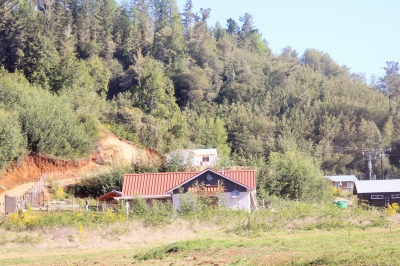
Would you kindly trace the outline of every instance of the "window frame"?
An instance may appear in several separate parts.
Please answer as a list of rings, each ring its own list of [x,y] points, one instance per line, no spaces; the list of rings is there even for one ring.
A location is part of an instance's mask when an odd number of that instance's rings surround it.
[[[208,156],[202,156],[202,162],[210,162],[210,157]]]
[[[400,199],[400,194],[392,194],[391,197],[393,199]]]
[[[384,196],[382,195],[371,195],[371,199],[384,199]]]

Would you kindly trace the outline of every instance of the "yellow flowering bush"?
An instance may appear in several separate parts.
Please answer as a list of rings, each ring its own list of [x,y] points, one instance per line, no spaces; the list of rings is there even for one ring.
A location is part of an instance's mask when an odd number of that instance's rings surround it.
[[[126,219],[125,215],[123,213],[119,212],[115,213],[112,209],[107,209],[104,215],[104,221],[108,223],[112,223],[116,222],[125,221]]]
[[[38,223],[38,217],[34,215],[32,211],[30,210],[24,213],[21,211],[17,211],[7,217],[7,222],[8,222],[10,226],[16,226],[20,228],[27,229],[29,229],[35,227]]]
[[[84,228],[82,224],[80,224],[79,229],[79,239],[84,243],[86,243],[87,242],[87,238]]]
[[[386,212],[387,216],[394,216],[396,212],[400,209],[400,205],[399,207],[398,203],[392,203],[394,204],[389,204],[387,208],[386,207]]]
[[[59,186],[57,190],[56,190],[54,194],[54,198],[58,200],[62,200],[65,196],[65,192],[63,188],[64,187]]]
[[[332,192],[333,196],[342,196],[343,194],[343,192],[341,188],[337,188],[333,186],[332,188]]]

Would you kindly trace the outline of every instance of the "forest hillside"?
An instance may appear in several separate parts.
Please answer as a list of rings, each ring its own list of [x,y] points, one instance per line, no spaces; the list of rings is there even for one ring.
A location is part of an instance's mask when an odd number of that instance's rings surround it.
[[[0,168],[5,169],[13,162],[28,152],[66,160],[87,158],[95,151],[101,126],[124,139],[164,154],[179,148],[217,148],[221,159],[220,164],[227,168],[235,165],[257,167],[259,191],[294,198],[300,197],[320,186],[320,177],[326,174],[355,174],[359,177],[368,176],[367,154],[372,157],[372,172],[378,179],[399,177],[400,121],[400,75],[398,62],[383,62],[385,76],[374,78],[369,85],[363,75],[351,72],[348,67],[339,65],[325,52],[310,48],[301,54],[289,47],[284,48],[280,54],[272,54],[267,41],[254,23],[252,15],[246,13],[238,18],[227,17],[225,24],[207,25],[211,10],[206,7],[195,9],[191,0],[187,1],[180,11],[174,0],[135,0],[117,3],[113,0],[19,0],[0,0]],[[311,187],[301,188],[288,185],[294,180]]]

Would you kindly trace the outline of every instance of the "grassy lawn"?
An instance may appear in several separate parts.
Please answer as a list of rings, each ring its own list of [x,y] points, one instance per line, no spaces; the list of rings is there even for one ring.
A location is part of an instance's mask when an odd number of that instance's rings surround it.
[[[99,248],[41,251],[37,253],[32,252],[9,254],[0,258],[0,265],[137,265],[394,265],[398,264],[398,258],[400,246],[400,228],[393,228],[392,233],[388,229],[372,228],[365,230],[355,230],[349,231],[345,230],[325,231],[320,230],[276,232],[264,233],[249,237],[226,234],[218,232],[212,235],[212,231],[200,232],[193,238],[159,245],[155,242],[148,245],[134,246],[130,248],[120,248],[116,247],[103,249]]]
[[[251,213],[207,208],[181,215],[178,219],[169,213],[170,209],[154,204],[151,209],[145,204],[143,211],[128,218],[121,212],[45,213],[28,212],[9,216],[0,223],[0,265],[170,265],[397,265],[400,243],[400,214],[388,214],[387,210],[365,208],[361,205],[342,210],[331,204],[315,205],[288,201],[270,210],[264,210]]]

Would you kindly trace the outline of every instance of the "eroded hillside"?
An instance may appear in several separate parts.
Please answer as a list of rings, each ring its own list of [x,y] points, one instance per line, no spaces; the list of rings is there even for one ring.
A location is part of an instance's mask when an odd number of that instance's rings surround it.
[[[99,173],[106,171],[114,164],[128,164],[132,162],[141,162],[145,164],[153,164],[157,162],[159,158],[158,153],[153,150],[139,147],[133,143],[124,140],[107,131],[102,130],[100,139],[94,153],[88,158],[77,160],[62,160],[46,157],[42,155],[33,153],[27,154],[19,161],[2,173],[0,181],[0,185],[8,189],[0,188],[0,193],[4,193],[9,190],[19,185],[29,182],[33,182],[39,179],[40,176],[45,173],[48,178],[56,178],[62,180],[69,179]]]

